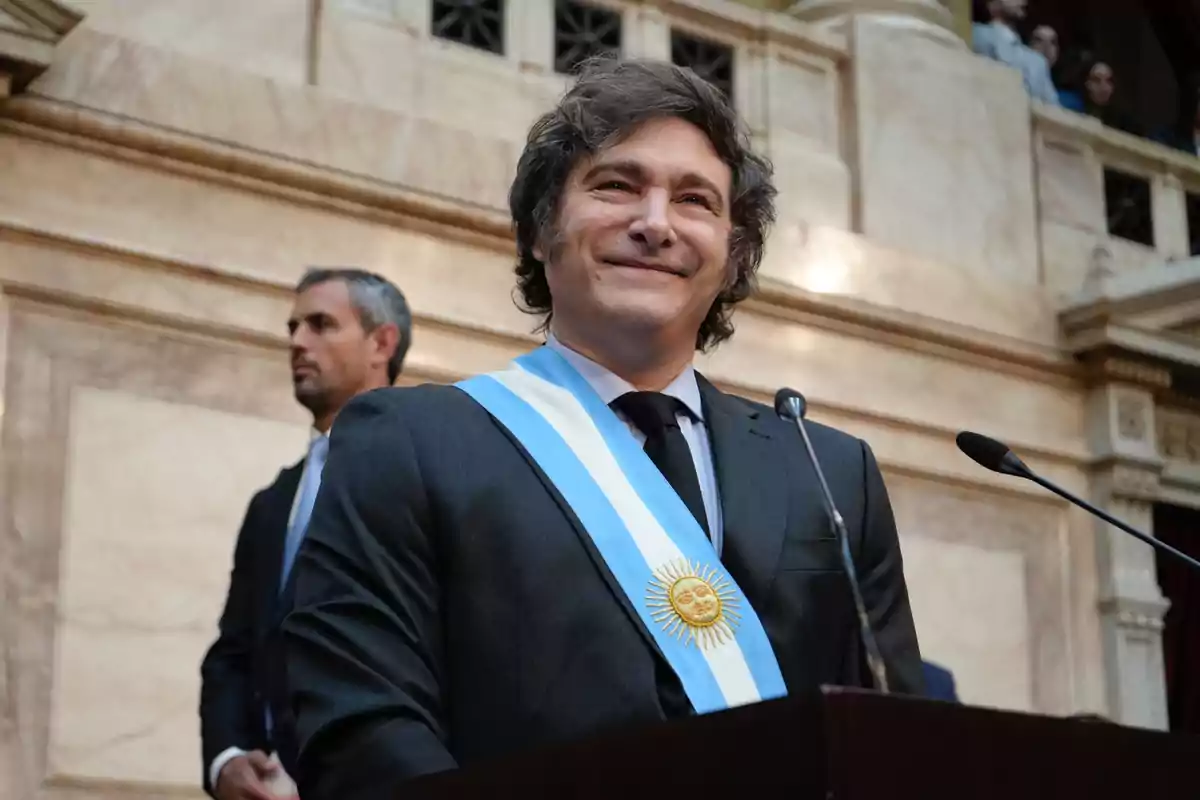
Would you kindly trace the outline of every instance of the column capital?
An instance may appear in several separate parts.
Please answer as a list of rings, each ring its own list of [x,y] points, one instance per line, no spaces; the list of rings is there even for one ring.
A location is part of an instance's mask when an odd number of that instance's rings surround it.
[[[1164,628],[1163,618],[1170,606],[1170,602],[1164,598],[1132,598],[1118,597],[1103,597],[1098,603],[1098,607],[1102,614],[1111,617],[1115,625],[1123,629],[1155,637],[1159,636]]]
[[[876,21],[928,35],[947,44],[962,47],[964,42],[954,31],[955,22],[952,12],[942,0],[797,0],[787,8],[786,13],[793,18],[827,29],[842,29],[855,17],[869,17]]]

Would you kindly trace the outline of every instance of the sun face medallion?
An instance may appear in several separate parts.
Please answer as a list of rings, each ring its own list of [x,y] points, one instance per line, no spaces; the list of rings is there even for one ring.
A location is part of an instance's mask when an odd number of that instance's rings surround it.
[[[715,569],[683,560],[667,564],[654,571],[647,592],[646,599],[654,620],[669,634],[696,644],[703,649],[720,646],[734,637],[733,630],[740,620],[738,599],[729,581]]]

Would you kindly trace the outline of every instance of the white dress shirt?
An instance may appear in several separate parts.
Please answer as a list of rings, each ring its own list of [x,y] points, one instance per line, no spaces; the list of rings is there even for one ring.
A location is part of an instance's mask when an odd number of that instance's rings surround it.
[[[216,756],[211,763],[209,770],[209,777],[210,785],[215,789],[220,772],[227,763],[238,756],[245,755],[248,751],[236,746],[231,746]],[[293,500],[285,532],[291,528],[299,505],[300,493],[299,489],[304,485],[305,477],[308,471],[310,460],[306,454],[302,471]],[[320,437],[325,437],[329,435],[313,428],[310,431],[308,452],[311,453],[313,441]],[[266,709],[266,722],[268,733],[271,727],[270,712]]]
[[[723,539],[723,519],[711,445],[705,421],[704,411],[694,369],[690,365],[661,392],[679,399],[691,413],[677,412],[677,421],[690,451],[699,482],[711,538],[718,557],[722,551]],[[546,344],[565,358],[596,392],[604,403],[610,404],[622,394],[639,391],[626,381],[599,364],[569,348],[551,335]],[[620,412],[616,412],[640,444],[645,444],[645,435]]]

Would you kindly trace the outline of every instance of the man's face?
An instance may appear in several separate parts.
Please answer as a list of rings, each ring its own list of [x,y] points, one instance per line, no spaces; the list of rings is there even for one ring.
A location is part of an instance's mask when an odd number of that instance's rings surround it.
[[[1026,15],[1027,4],[1027,0],[993,0],[990,4],[993,17],[1009,23],[1015,23],[1024,19]]]
[[[732,281],[727,268],[731,229],[730,204],[731,171],[698,128],[674,117],[647,122],[625,139],[574,166],[564,189],[551,238],[542,255],[553,302],[554,329],[602,338],[606,325],[643,331],[647,336],[693,341],[717,294]]]
[[[347,285],[342,280],[330,280],[311,286],[298,294],[288,324],[291,342],[291,360],[294,390],[297,401],[311,411],[316,419],[335,412],[356,394],[378,384],[380,369],[386,374],[387,357],[385,337],[379,335],[379,327],[372,333],[365,332],[353,307]]]
[[[1044,56],[1051,67],[1056,64],[1059,54],[1059,45],[1057,33],[1052,27],[1043,25],[1036,28],[1030,37],[1030,47]]]
[[[1091,68],[1085,83],[1085,88],[1088,96],[1096,106],[1107,106],[1111,99],[1114,91],[1114,76],[1111,67],[1104,63],[1097,63]]]

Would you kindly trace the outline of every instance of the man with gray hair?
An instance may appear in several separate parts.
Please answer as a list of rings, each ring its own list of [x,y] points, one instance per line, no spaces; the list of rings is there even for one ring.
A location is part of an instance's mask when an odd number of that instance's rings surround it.
[[[328,449],[328,434],[337,414],[355,395],[394,384],[411,341],[411,315],[402,292],[381,276],[357,269],[310,269],[299,282],[288,324],[293,385],[296,400],[312,414],[313,426],[306,458],[280,472],[275,481],[252,498],[237,540],[232,573],[218,637],[203,659],[200,709],[204,789],[217,800],[257,800],[293,794],[287,773],[295,774],[295,736],[278,636],[280,624],[293,605],[292,563],[307,528]]]

